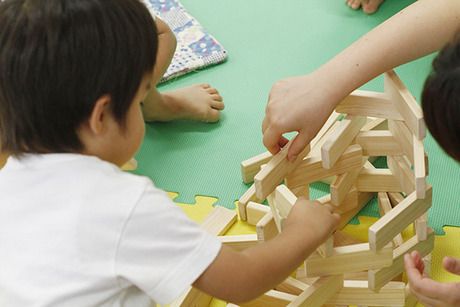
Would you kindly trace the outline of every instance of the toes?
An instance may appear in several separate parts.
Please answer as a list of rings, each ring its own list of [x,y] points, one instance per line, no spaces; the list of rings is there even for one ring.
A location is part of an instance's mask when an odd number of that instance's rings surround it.
[[[223,101],[223,99],[221,95],[217,93],[218,94],[212,94],[211,97],[213,100],[219,101]]]
[[[210,87],[206,89],[206,92],[212,95],[213,94],[218,94],[218,93],[217,89],[213,88],[214,87]]]
[[[217,110],[210,108],[204,121],[206,122],[210,122],[211,123],[219,121],[220,117],[220,112]]]
[[[383,1],[384,0],[369,0],[367,3],[363,4],[363,11],[367,14],[372,14],[376,12]]]
[[[225,106],[222,100],[213,100],[211,104],[211,107],[216,110],[220,110],[218,111],[224,110]]]
[[[348,6],[355,10],[359,9],[361,5],[361,0],[349,0],[347,4],[348,4]]]
[[[203,84],[198,85],[205,89],[207,89],[211,88],[211,85],[207,83],[203,83]]]

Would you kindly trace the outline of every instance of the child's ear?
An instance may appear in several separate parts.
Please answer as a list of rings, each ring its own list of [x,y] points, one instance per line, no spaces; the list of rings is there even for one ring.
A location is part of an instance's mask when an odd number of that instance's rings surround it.
[[[97,135],[102,133],[106,127],[107,121],[111,115],[110,105],[111,103],[111,99],[109,95],[104,95],[99,98],[94,105],[93,110],[88,121],[89,127],[93,133]]]

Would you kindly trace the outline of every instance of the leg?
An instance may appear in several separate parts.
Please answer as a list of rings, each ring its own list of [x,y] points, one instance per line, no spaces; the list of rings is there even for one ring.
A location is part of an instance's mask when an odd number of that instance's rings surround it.
[[[219,120],[220,112],[224,107],[222,99],[217,90],[206,84],[195,85],[169,92],[161,93],[157,90],[156,86],[159,81],[166,71],[172,60],[176,46],[175,36],[169,28],[164,22],[157,18],[156,23],[158,31],[159,48],[154,71],[152,78],[152,85],[155,85],[148,95],[144,102],[143,109],[144,117],[146,121],[169,121],[177,119],[187,119],[208,122],[215,122]]]

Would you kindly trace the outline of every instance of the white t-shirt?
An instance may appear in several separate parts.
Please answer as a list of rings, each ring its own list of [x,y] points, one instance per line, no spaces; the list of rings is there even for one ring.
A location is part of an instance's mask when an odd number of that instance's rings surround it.
[[[49,154],[45,155],[27,155],[20,159],[10,158],[0,173],[0,306],[154,306],[156,302],[162,304],[169,303],[183,293],[204,271],[216,257],[221,247],[217,238],[208,234],[187,218],[180,208],[173,203],[164,192],[156,188],[149,179],[120,171],[117,167],[94,157],[72,154]]]

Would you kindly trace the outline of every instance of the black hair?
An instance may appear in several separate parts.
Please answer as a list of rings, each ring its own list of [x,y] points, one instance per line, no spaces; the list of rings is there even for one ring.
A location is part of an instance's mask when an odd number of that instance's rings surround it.
[[[432,135],[443,149],[452,157],[456,160],[460,162],[460,36],[457,35],[456,39],[444,47],[435,58],[432,65],[432,71],[425,82],[422,97],[422,107],[426,124]]]
[[[153,71],[158,46],[157,31],[154,21],[144,4],[137,0],[6,0],[0,3],[0,149],[16,155],[24,153],[77,152],[84,148],[76,132],[83,122],[88,119],[94,107],[95,102],[105,94],[111,97],[111,110],[118,123],[124,127],[127,112],[144,76]]]

